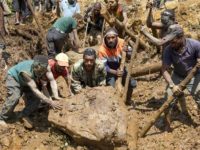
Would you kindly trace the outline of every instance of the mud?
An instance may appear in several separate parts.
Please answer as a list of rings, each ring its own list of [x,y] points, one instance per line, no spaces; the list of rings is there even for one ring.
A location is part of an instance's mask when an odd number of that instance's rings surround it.
[[[0,149],[5,150],[57,150],[61,149],[68,150],[96,150],[97,148],[93,146],[81,146],[72,138],[67,134],[53,126],[47,120],[49,108],[41,108],[31,116],[35,127],[33,130],[28,130],[23,127],[22,123],[13,116],[13,119],[9,122],[9,127],[5,129],[1,128],[0,131]],[[137,147],[139,150],[160,149],[167,149],[172,150],[176,149],[181,150],[190,149],[198,150],[200,146],[200,117],[197,113],[197,107],[192,97],[187,94],[186,98],[187,107],[190,115],[193,121],[199,125],[196,127],[192,126],[192,122],[178,110],[175,110],[172,117],[173,121],[171,124],[173,131],[169,133],[164,130],[163,118],[161,117],[150,130],[145,138],[138,138]],[[163,104],[166,84],[164,80],[159,73],[135,78],[138,80],[138,87],[133,91],[132,99],[135,103],[135,108],[131,107],[128,107],[128,126],[130,138],[128,145],[132,146],[131,150],[134,149],[136,144],[134,139],[137,139],[137,126],[131,126],[133,122],[137,122],[139,130],[140,131],[157,109]],[[37,27],[33,21],[24,26],[13,26],[14,21],[12,16],[9,20],[9,27],[10,35],[5,37],[7,46],[6,50],[10,55],[7,61],[8,67],[10,67],[22,60],[32,58],[35,54],[39,54],[42,49],[42,45],[41,41],[38,37],[39,32]],[[199,14],[200,6],[198,1],[194,0],[185,0],[180,2],[176,9],[177,15],[177,20],[184,28],[188,36],[199,39],[199,33],[200,19]],[[145,22],[147,11],[145,8],[146,0],[141,2],[137,0],[133,0],[130,4],[129,14],[130,24],[136,24],[135,28],[138,33],[137,25],[140,25]],[[160,61],[160,56],[155,56],[154,46],[148,51],[138,51],[134,64],[137,68],[141,64],[147,64],[155,63]],[[0,107],[1,107],[6,97],[6,91],[4,78],[6,77],[5,71],[0,67]],[[40,21],[46,32],[48,28],[54,20],[54,16],[48,14],[40,15]],[[60,78],[58,83],[60,91],[67,98],[66,88],[67,89],[62,78]],[[16,109],[16,115],[25,106],[22,98]],[[91,1],[85,0],[80,2],[81,8],[85,9]],[[155,10],[154,17],[158,20],[160,16],[160,10]],[[22,30],[25,35],[31,35],[29,39],[28,39],[15,30]],[[137,21],[134,21],[131,16],[135,17]],[[144,12],[137,13],[138,9]],[[126,145],[123,149],[127,149]]]

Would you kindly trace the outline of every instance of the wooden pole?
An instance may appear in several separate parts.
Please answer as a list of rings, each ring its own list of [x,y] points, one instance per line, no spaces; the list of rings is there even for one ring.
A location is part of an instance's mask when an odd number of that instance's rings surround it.
[[[148,65],[142,66],[134,68],[132,68],[131,76],[134,77],[136,77],[150,74],[155,73],[161,71],[162,63],[160,62],[156,63],[155,63]]]
[[[40,37],[43,41],[45,45],[45,50],[46,48],[45,52],[43,49],[42,51],[44,55],[47,55],[47,52],[48,48],[47,43],[45,37],[44,29],[42,28],[41,24],[38,19],[37,16],[36,16],[33,8],[30,0],[27,0],[28,5],[35,20],[40,32],[42,33],[38,35],[40,36]]]
[[[176,96],[169,96],[167,100],[156,112],[152,117],[151,119],[146,125],[143,129],[140,134],[140,137],[144,137],[149,130],[153,125],[155,122],[160,116],[164,111],[166,109],[170,106],[170,103],[175,99],[179,97]],[[186,86],[194,76],[196,74],[197,70],[197,64],[190,72],[184,80],[178,85],[182,92],[185,88],[186,88]]]
[[[136,40],[135,46],[133,50],[131,55],[131,59],[130,63],[128,67],[128,71],[125,84],[123,95],[123,100],[126,104],[127,100],[127,95],[129,84],[129,80],[130,82],[132,68],[134,60],[135,54],[136,53],[139,46],[139,38],[140,40],[139,35]]]
[[[115,23],[123,29],[124,29],[127,35],[131,37],[135,42],[137,38],[136,35],[133,34],[133,31],[130,30],[126,27],[125,26],[123,23],[118,20],[119,19],[114,18],[115,19]],[[103,9],[101,11],[102,16],[103,16],[107,23],[111,26],[113,26],[113,25],[110,21],[111,17],[112,19],[113,17],[112,18],[111,16],[106,8],[107,7],[103,7]],[[140,39],[139,42],[139,43],[141,47],[141,48],[145,49],[149,49],[149,47],[144,41]]]

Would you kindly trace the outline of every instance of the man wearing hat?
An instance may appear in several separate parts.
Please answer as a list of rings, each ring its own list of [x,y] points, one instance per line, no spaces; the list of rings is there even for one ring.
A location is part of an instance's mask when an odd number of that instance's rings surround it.
[[[51,87],[52,91],[53,94],[56,99],[59,99],[58,92],[57,83],[56,85],[55,79],[56,79],[60,76],[62,76],[65,80],[67,84],[69,89],[70,95],[72,94],[70,87],[71,83],[70,82],[70,76],[68,68],[69,68],[69,59],[67,55],[63,53],[58,53],[60,54],[56,55],[55,59],[49,59],[48,62],[50,69],[52,73],[52,76],[51,74],[47,74],[47,77],[50,82]]]
[[[86,48],[83,54],[83,59],[80,60],[76,63],[74,65],[72,69],[72,89],[74,93],[78,93],[82,90],[81,89],[87,86],[92,87],[104,85],[106,84],[106,72],[105,67],[103,62],[96,58],[96,54],[95,50],[91,48]]]
[[[3,105],[0,115],[0,126],[4,126],[8,125],[4,122],[11,117],[15,108],[18,103],[21,96],[24,95],[25,101],[25,107],[19,116],[20,116],[22,120],[24,123],[25,127],[29,128],[33,127],[31,122],[28,117],[31,113],[37,109],[39,104],[40,104],[40,100],[48,104],[54,109],[58,109],[61,107],[60,106],[57,102],[53,101],[47,97],[42,93],[40,91],[37,87],[38,82],[40,82],[40,78],[46,74],[47,73],[48,59],[46,56],[39,55],[34,57],[34,60],[26,60],[19,63],[8,70],[8,74],[6,78],[7,96],[5,103]]]
[[[114,28],[109,28],[104,37],[104,41],[100,47],[99,50],[99,59],[103,60],[106,66],[107,75],[106,79],[107,85],[115,86],[115,82],[119,76],[123,78],[123,84],[125,83],[126,73],[125,68],[123,71],[119,69],[123,50],[126,50],[127,46],[124,41],[123,39],[119,38],[117,32]],[[132,103],[131,99],[133,88],[136,87],[136,81],[133,79],[132,78],[129,85],[129,89],[128,91],[126,104],[128,104],[128,105]]]
[[[101,3],[99,2],[94,3],[91,7],[89,7],[86,11],[84,17],[84,21],[88,23],[88,27],[86,32],[90,35],[89,41],[90,45],[94,45],[102,43],[101,42],[101,34],[104,21],[104,19],[100,12],[101,10]],[[96,41],[94,40],[97,39]]]
[[[163,57],[162,72],[163,76],[167,82],[168,84],[166,96],[166,98],[171,95],[173,94],[178,95],[182,93],[183,92],[179,89],[178,84],[187,76],[190,71],[195,65],[200,63],[200,42],[196,40],[187,38],[184,37],[184,32],[181,26],[177,24],[173,24],[175,25],[170,26],[170,31],[168,35],[166,35],[166,37],[169,41],[169,45],[164,49]],[[200,83],[199,85],[200,77],[200,72],[199,70],[195,76],[186,87],[187,89],[191,94],[194,98],[197,104],[199,109],[200,109],[200,94],[199,96],[200,88]],[[174,68],[172,76],[170,75],[168,71],[172,64]],[[181,98],[182,106],[185,101],[184,96],[182,96]],[[182,107],[182,109],[186,109],[184,108]]]

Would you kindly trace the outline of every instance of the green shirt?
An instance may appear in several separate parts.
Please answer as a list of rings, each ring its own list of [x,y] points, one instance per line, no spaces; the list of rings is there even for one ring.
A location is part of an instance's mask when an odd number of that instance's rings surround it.
[[[54,27],[64,32],[64,33],[68,33],[72,32],[72,30],[76,28],[77,24],[76,20],[74,18],[70,17],[62,17],[58,19],[57,20],[53,25],[53,27]]]
[[[32,71],[32,65],[34,61],[32,60],[27,60],[23,61],[12,67],[8,70],[8,74],[12,76],[21,86],[26,86],[26,84],[23,80],[21,74],[23,72],[27,74],[33,79],[34,79],[34,75]]]
[[[72,82],[71,86],[75,93],[78,93],[82,88],[86,86],[93,87],[101,85],[105,85],[106,83],[106,71],[104,63],[100,60],[96,59],[95,63],[95,67],[94,71],[90,74],[89,75],[85,69],[84,70],[83,63],[83,58],[76,63],[74,65],[72,69]]]

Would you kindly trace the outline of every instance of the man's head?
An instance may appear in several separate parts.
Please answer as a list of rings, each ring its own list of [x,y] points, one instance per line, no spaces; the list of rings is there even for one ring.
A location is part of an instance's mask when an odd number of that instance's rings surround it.
[[[161,21],[164,25],[168,26],[174,23],[175,21],[175,14],[174,10],[167,9],[165,10],[161,13]]]
[[[176,50],[180,49],[184,44],[185,39],[184,34],[183,28],[179,25],[178,24],[174,24],[170,26],[168,30],[168,34],[164,37],[165,40],[170,42],[171,47],[175,49]]]
[[[107,0],[107,4],[108,4],[110,9],[115,9],[118,5],[118,0]]]
[[[71,6],[72,5],[76,4],[76,0],[68,0],[68,2]]]
[[[56,64],[55,68],[56,66],[56,71],[58,72],[62,72],[67,68],[69,67],[69,59],[67,55],[63,53],[58,53],[60,54],[56,55],[55,60],[56,60]]]
[[[110,49],[115,49],[117,45],[118,41],[118,34],[116,30],[117,29],[111,28],[107,30],[105,35],[104,38],[105,45]]]
[[[96,51],[95,50],[91,48],[87,48],[87,50],[86,48],[83,54],[83,63],[84,67],[86,70],[86,71],[90,72],[94,69],[95,65],[96,55]]]
[[[40,55],[36,55],[33,59],[34,61],[32,67],[33,72],[34,74],[37,78],[41,78],[45,73],[46,75],[48,63],[48,57],[46,56]]]
[[[76,21],[78,26],[83,22],[83,16],[79,13],[75,13],[73,16],[73,17]]]
[[[101,3],[100,2],[96,2],[94,5],[93,9],[94,15],[99,15],[101,10]]]

